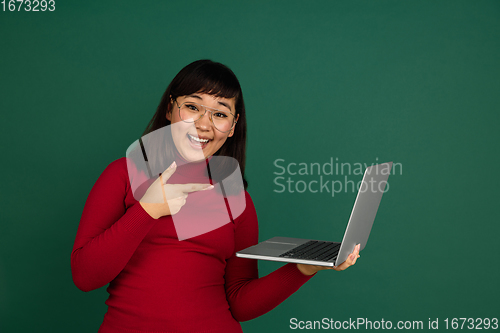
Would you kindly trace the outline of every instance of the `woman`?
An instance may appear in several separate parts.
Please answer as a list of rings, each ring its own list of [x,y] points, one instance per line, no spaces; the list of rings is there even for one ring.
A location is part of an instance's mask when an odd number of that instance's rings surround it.
[[[274,308],[293,293],[323,267],[288,263],[265,277],[258,278],[257,261],[235,257],[235,252],[258,243],[257,216],[251,199],[246,191],[242,191],[243,204],[240,212],[232,214],[229,201],[215,201],[221,180],[228,174],[223,172],[216,176],[220,165],[215,167],[211,175],[207,164],[218,158],[235,159],[241,171],[244,187],[246,127],[245,110],[241,88],[235,74],[224,65],[207,60],[201,60],[192,63],[180,71],[168,87],[153,118],[146,129],[143,139],[154,136],[164,128],[170,128],[164,140],[172,145],[143,145],[134,151],[150,154],[145,159],[152,181],[138,185],[139,175],[144,175],[146,170],[124,158],[112,162],[98,179],[87,199],[78,230],[71,258],[73,279],[78,288],[86,292],[109,284],[108,310],[98,332],[242,332],[239,322],[257,317]],[[355,250],[346,261],[334,269],[343,270],[356,262],[359,250]],[[159,177],[152,176],[151,171],[163,165],[170,165]],[[185,212],[196,212],[200,218],[176,219]],[[219,224],[199,232],[200,228],[206,227],[206,215],[210,221],[221,220]],[[179,229],[188,226],[183,237],[179,237]]]

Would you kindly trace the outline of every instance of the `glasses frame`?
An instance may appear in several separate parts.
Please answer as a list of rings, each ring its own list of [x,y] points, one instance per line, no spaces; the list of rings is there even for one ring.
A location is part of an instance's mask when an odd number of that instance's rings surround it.
[[[179,115],[179,117],[183,122],[188,123],[194,123],[198,121],[204,117],[208,110],[210,114],[209,118],[211,122],[215,129],[222,133],[227,133],[231,131],[233,129],[237,122],[235,114],[229,111],[218,110],[218,109],[213,108],[194,102],[185,102],[180,105],[179,104],[177,100],[175,98],[175,103],[177,104]],[[201,106],[205,110],[201,116],[196,120],[192,122],[183,120],[181,116],[180,110],[182,105],[183,105],[187,103],[192,103]],[[228,131],[222,131],[218,129],[213,120],[213,111],[228,112],[233,116],[233,123],[231,127]]]

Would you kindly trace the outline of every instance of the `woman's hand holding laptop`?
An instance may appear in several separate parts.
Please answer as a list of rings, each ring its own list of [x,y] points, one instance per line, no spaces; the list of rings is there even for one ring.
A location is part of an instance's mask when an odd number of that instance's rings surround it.
[[[360,244],[357,244],[353,251],[343,263],[337,266],[331,267],[315,265],[297,264],[297,268],[305,275],[312,275],[321,270],[332,269],[338,271],[342,271],[355,264],[358,257],[360,257],[359,252],[360,248]]]

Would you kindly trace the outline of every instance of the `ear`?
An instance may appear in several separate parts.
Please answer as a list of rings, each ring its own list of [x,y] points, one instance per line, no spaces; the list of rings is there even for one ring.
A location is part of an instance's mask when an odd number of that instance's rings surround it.
[[[173,100],[170,96],[170,101],[168,105],[167,106],[166,119],[171,122],[171,118],[173,106]]]
[[[239,113],[236,118],[235,123],[233,127],[228,136],[228,137],[232,137],[234,134],[234,133],[238,119],[239,119]]]

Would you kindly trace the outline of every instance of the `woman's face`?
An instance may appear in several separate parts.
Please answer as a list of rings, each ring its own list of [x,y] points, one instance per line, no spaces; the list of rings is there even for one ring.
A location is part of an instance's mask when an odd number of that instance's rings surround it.
[[[208,110],[202,118],[193,123],[187,123],[181,120],[178,107],[187,102],[192,102],[214,109],[231,112],[232,114],[236,114],[235,107],[235,98],[224,98],[202,93],[195,93],[190,95],[178,97],[176,101],[171,101],[170,113],[167,113],[166,117],[171,123],[173,140],[178,151],[185,160],[192,162],[203,160],[215,154],[222,146],[228,137],[231,137],[234,133],[234,126],[229,132],[224,133],[216,129],[210,118],[210,111]]]

